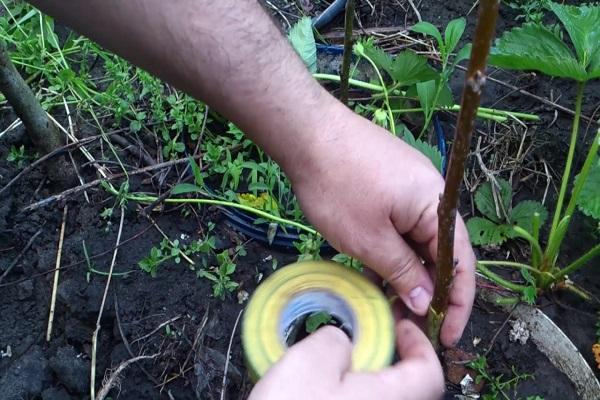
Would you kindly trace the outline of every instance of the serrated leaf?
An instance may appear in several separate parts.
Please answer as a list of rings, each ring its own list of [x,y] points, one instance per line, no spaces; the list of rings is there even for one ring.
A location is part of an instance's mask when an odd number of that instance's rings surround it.
[[[392,77],[392,70],[393,58],[382,49],[374,45],[372,37],[367,40],[359,42],[362,46],[362,53],[368,57],[376,64],[378,68],[382,69]]]
[[[548,213],[546,209],[540,202],[527,200],[521,202],[513,208],[510,214],[510,222],[524,229],[530,233],[533,233],[533,217],[536,212],[540,214],[540,226],[544,224],[548,216]]]
[[[498,178],[497,181],[499,185],[498,192],[499,198],[498,211],[497,208],[492,189],[492,183],[488,181],[483,184],[477,191],[475,195],[475,202],[478,210],[489,219],[497,223],[504,222],[505,220],[505,213],[509,212],[512,195],[512,189],[510,185],[506,180]]]
[[[518,70],[537,70],[551,76],[569,78],[584,82],[587,78],[587,73],[564,42],[551,30],[541,25],[535,24],[526,24],[504,33],[502,37],[496,41],[494,48],[491,50],[489,62],[494,66]]]
[[[467,228],[471,242],[475,245],[499,245],[506,241],[508,237],[508,233],[511,228],[505,224],[497,224],[487,219],[478,217],[473,217],[467,221]]]
[[[171,194],[174,195],[190,193],[201,193],[202,189],[197,186],[193,184],[187,183],[181,183],[179,184],[178,184],[172,189]]]
[[[394,59],[389,72],[390,75],[394,81],[399,83],[403,86],[409,86],[419,82],[423,82],[436,79],[439,75],[428,63],[426,58],[409,50],[405,50],[405,51],[398,53]]]
[[[430,110],[434,105],[434,101],[436,92],[436,82],[433,80],[423,82],[418,82],[416,85],[417,95],[421,106],[425,115],[428,115]]]
[[[449,22],[446,28],[444,37],[445,41],[445,48],[447,55],[453,52],[461,38],[464,32],[466,24],[465,18],[461,18],[455,19]]]
[[[288,34],[288,39],[311,73],[317,73],[317,57],[316,48],[311,19],[308,17],[303,17],[294,25]]]
[[[577,203],[580,210],[582,212],[586,215],[594,218],[600,221],[600,157],[597,158],[592,167],[584,184]]]
[[[589,5],[571,6],[550,2],[549,7],[561,21],[568,33],[577,53],[581,65],[586,69],[594,57],[600,50],[600,5]]]
[[[409,30],[420,33],[434,37],[437,41],[439,46],[441,47],[445,46],[440,32],[437,27],[430,23],[425,21],[423,21],[416,24]]]
[[[397,133],[403,132],[403,140],[408,144],[419,151],[427,157],[431,161],[438,171],[442,172],[442,155],[436,146],[430,145],[430,144],[419,139],[415,139],[414,135],[408,129],[405,125],[402,124],[397,126]]]

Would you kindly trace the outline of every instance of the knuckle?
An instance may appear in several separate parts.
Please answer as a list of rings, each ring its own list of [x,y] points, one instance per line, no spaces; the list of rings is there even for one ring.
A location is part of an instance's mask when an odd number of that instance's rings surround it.
[[[405,256],[400,258],[395,262],[393,263],[393,267],[389,274],[388,279],[387,279],[389,283],[397,282],[401,283],[407,281],[411,276],[413,272],[413,269],[418,261],[414,257],[410,256]]]

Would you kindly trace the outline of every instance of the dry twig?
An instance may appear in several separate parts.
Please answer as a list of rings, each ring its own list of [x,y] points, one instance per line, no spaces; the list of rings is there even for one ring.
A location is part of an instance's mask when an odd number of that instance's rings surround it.
[[[141,360],[152,359],[156,358],[160,354],[156,354],[149,356],[138,356],[123,362],[110,375],[105,381],[96,398],[96,400],[103,400],[107,396],[109,392],[113,387],[118,386],[118,380],[119,376],[129,365],[133,363]]]
[[[62,222],[59,239],[58,248],[56,259],[56,266],[54,276],[53,284],[50,307],[46,339],[49,342],[51,338],[55,308],[57,289],[59,278],[61,259],[62,250],[65,230],[66,220],[68,209],[68,205],[65,205],[63,209],[63,215]]]

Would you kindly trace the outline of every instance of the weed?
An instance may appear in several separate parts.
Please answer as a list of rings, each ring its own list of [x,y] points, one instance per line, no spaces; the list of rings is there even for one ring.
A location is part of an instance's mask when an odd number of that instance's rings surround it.
[[[13,145],[12,144],[6,159],[8,161],[16,164],[17,168],[22,168],[27,161],[31,158],[25,154],[25,149],[23,144],[18,148]]]
[[[475,195],[475,203],[478,210],[485,218],[476,217],[472,218],[466,223],[472,243],[478,245],[499,245],[510,239],[518,236],[514,227],[518,227],[530,234],[537,235],[535,229],[539,230],[539,226],[544,224],[547,218],[547,211],[541,203],[533,201],[523,201],[514,207],[511,206],[512,198],[512,189],[509,182],[503,179],[496,179],[495,183],[488,181],[479,187]]]
[[[229,254],[228,249],[216,255],[218,266],[214,267],[210,270],[204,269],[200,269],[197,274],[200,277],[208,278],[212,283],[213,293],[214,296],[223,300],[226,294],[231,292],[237,288],[239,284],[231,279],[232,276],[236,269],[236,265]],[[237,252],[241,251],[238,247]]]
[[[300,234],[299,237],[300,241],[294,242],[294,245],[299,253],[298,261],[321,260],[320,250],[323,243],[323,240],[321,236],[308,234]]]
[[[476,371],[478,375],[476,376],[475,381],[477,384],[484,380],[487,384],[489,389],[487,394],[482,395],[482,400],[496,400],[500,398],[503,398],[507,400],[514,399],[519,399],[516,395],[516,391],[518,384],[527,379],[534,379],[533,374],[523,373],[519,373],[514,366],[511,369],[513,377],[505,380],[503,375],[493,376],[489,373],[487,360],[485,356],[480,356],[468,364],[468,367]],[[528,396],[523,400],[543,400],[543,398],[539,396]],[[510,390],[514,391],[512,397],[509,397],[507,393]]]
[[[516,19],[517,21],[522,20],[526,22],[538,23],[542,23],[548,1],[546,0],[505,0],[508,6],[516,10],[520,13]]]
[[[207,256],[212,254],[215,247],[215,238],[212,236],[207,236],[206,239],[194,241],[188,244],[181,244],[178,239],[171,241],[165,238],[160,242],[159,246],[153,246],[150,250],[150,254],[138,262],[138,266],[144,271],[148,273],[153,277],[156,277],[159,265],[171,259],[177,264],[181,263],[182,253],[189,257],[198,254]],[[206,258],[202,260],[205,262]]]

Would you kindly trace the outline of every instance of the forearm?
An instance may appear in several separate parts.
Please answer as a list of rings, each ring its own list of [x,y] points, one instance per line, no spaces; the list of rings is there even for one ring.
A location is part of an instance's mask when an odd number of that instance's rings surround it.
[[[182,0],[174,1],[152,0],[76,0],[32,0],[42,10],[109,49],[195,97],[205,101],[239,126],[258,144],[288,170],[308,162],[304,157],[316,140],[327,140],[321,132],[321,122],[343,117],[343,107],[318,85],[258,3],[253,0]]]

